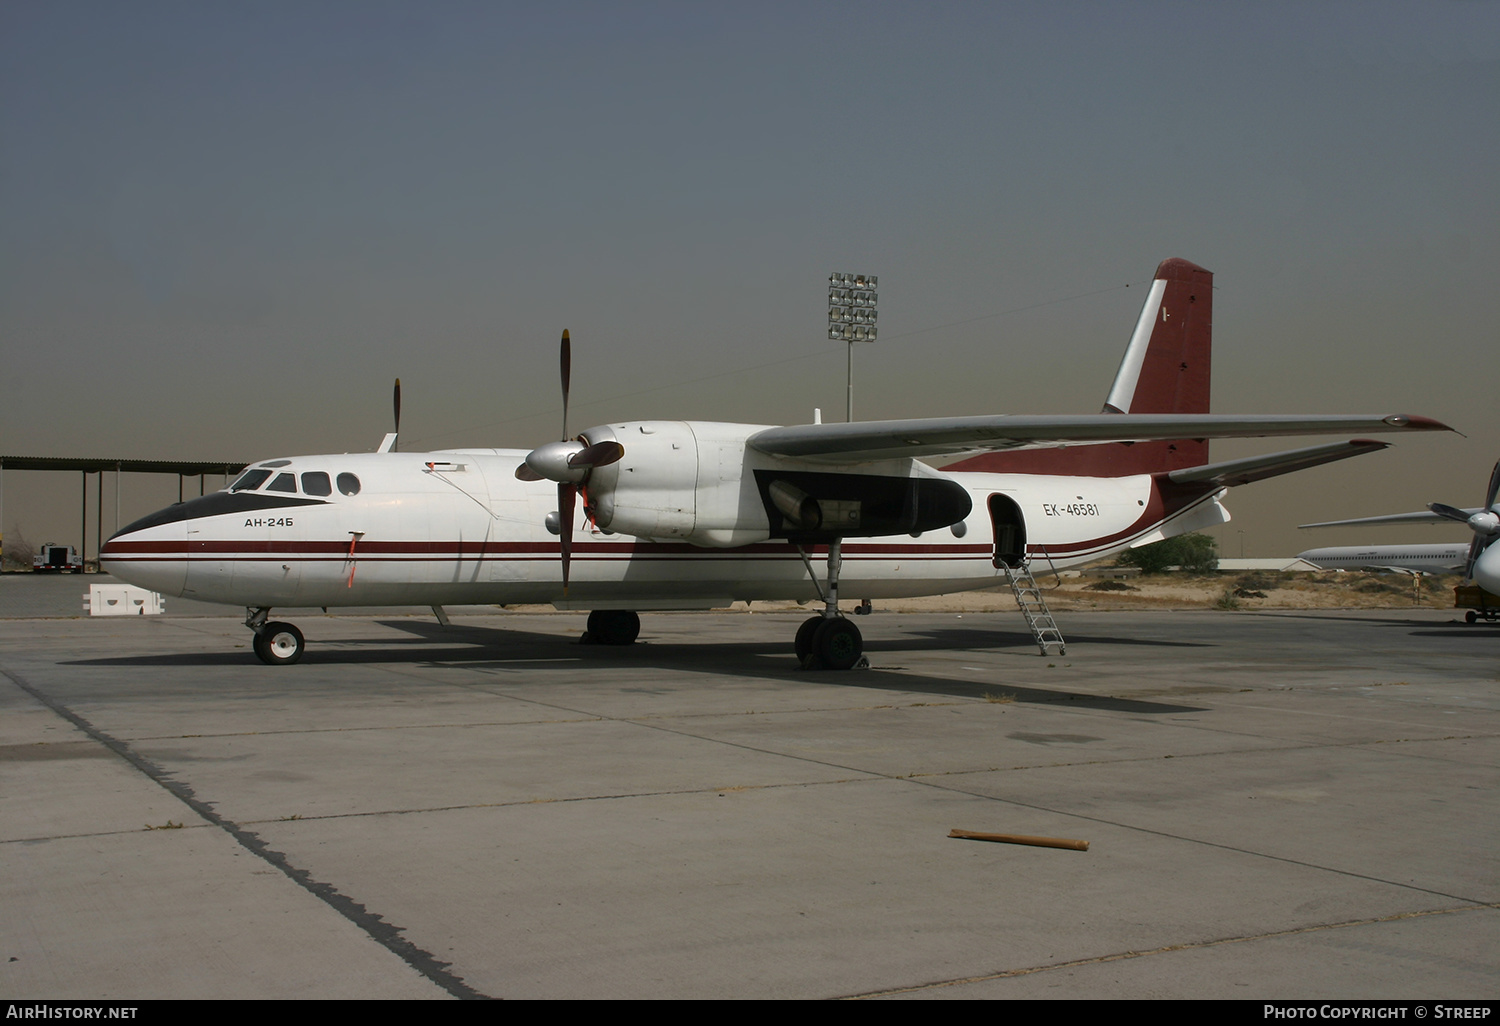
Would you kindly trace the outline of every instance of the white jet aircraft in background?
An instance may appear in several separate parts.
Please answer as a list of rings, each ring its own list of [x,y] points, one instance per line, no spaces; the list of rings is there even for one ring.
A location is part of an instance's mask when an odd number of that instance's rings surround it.
[[[1438,573],[1461,572],[1465,580],[1471,580],[1492,595],[1500,596],[1500,546],[1492,545],[1500,534],[1500,504],[1496,501],[1500,488],[1500,461],[1492,470],[1483,507],[1462,509],[1441,503],[1433,503],[1424,511],[1300,525],[1304,528],[1456,522],[1466,524],[1473,534],[1469,542],[1449,545],[1377,546],[1347,551],[1373,553],[1377,558],[1359,569],[1377,565],[1406,567],[1395,555],[1413,550],[1442,550],[1449,561],[1446,569],[1428,569],[1412,565],[1409,569]],[[1313,556],[1317,552],[1334,552],[1340,550],[1326,549],[1303,553],[1300,557],[1326,566]]]
[[[1335,546],[1308,550],[1298,554],[1298,558],[1323,569],[1422,574],[1450,574],[1462,572],[1466,566],[1469,542],[1427,544],[1371,546]]]
[[[374,453],[281,458],[255,463],[223,492],[176,504],[126,526],[102,548],[101,566],[123,580],[166,594],[245,606],[258,657],[268,663],[294,663],[305,651],[300,630],[268,618],[275,606],[430,605],[442,620],[442,605],[548,603],[562,609],[587,609],[592,640],[623,645],[636,640],[640,610],[723,608],[735,600],[824,600],[823,612],[802,624],[793,646],[804,665],[848,669],[862,654],[861,634],[837,607],[840,587],[869,600],[992,588],[1009,569],[1034,559],[1060,569],[1229,520],[1220,500],[1226,488],[1380,449],[1384,442],[1352,440],[1214,464],[1207,460],[1208,438],[1448,430],[1437,421],[1402,414],[1357,416],[1209,415],[1212,274],[1186,260],[1170,259],[1160,264],[1102,412],[1083,416],[984,416],[773,427],[715,422],[631,421],[599,425],[572,438],[566,428],[570,340],[562,336],[563,439],[532,450],[467,449],[422,453],[394,452],[394,434]],[[922,459],[976,453],[939,471]],[[821,584],[812,564],[815,555],[827,564]]]

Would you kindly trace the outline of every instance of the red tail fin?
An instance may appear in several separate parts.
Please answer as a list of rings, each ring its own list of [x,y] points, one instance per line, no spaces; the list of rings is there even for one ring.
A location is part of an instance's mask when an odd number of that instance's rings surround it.
[[[1185,260],[1174,258],[1161,262],[1102,412],[1109,413],[1209,413],[1211,355],[1212,273]],[[1137,443],[1115,443],[1064,448],[987,453],[949,465],[947,470],[1113,477],[1162,472],[1202,465],[1208,461],[1208,443],[1204,439]]]

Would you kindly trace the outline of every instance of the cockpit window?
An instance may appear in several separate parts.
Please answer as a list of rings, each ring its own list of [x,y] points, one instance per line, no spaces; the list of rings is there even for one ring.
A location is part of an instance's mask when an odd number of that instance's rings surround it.
[[[344,472],[337,475],[337,483],[339,491],[346,496],[353,496],[360,492],[360,483],[358,478],[352,473]]]
[[[295,493],[297,489],[295,475],[289,472],[285,472],[278,475],[270,484],[266,486],[266,491],[273,491]]]
[[[324,472],[307,472],[300,475],[303,493],[314,496],[326,496],[332,494],[332,487],[329,475]]]
[[[276,460],[263,462],[258,466],[265,468],[276,468],[290,465],[291,460],[287,459],[280,459]]]
[[[262,469],[247,470],[231,487],[229,491],[234,492],[245,490],[252,490],[257,488],[271,476],[271,471]]]

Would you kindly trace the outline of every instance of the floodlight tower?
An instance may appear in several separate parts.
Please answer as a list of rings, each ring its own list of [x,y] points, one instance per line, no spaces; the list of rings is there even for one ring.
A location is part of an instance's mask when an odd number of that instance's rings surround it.
[[[876,308],[878,279],[871,275],[834,272],[829,277],[829,339],[846,341],[848,345],[848,379],[846,409],[846,420],[852,422],[853,387],[852,382],[852,355],[854,342],[873,342],[876,337]]]

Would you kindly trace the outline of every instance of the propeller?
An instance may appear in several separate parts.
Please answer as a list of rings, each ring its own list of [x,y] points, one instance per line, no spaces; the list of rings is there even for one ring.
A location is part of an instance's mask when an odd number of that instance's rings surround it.
[[[401,385],[399,377],[395,379],[393,395],[394,423],[394,433],[397,439],[399,439],[399,429],[401,413]],[[398,441],[393,440],[392,447],[392,451],[397,451],[397,447]]]
[[[564,596],[568,590],[574,516],[578,494],[583,491],[586,513],[590,510],[586,487],[593,468],[612,464],[624,457],[624,447],[616,441],[589,442],[583,437],[569,439],[567,427],[571,369],[571,347],[569,331],[563,331],[560,348],[560,370],[563,410],[563,438],[559,441],[545,444],[530,452],[514,472],[517,479],[530,482],[551,480],[557,483],[560,545]]]
[[[1496,508],[1497,494],[1500,494],[1500,461],[1497,461],[1491,475],[1483,508],[1472,515],[1465,510],[1441,503],[1428,504],[1430,511],[1447,519],[1468,524],[1474,535],[1469,548],[1464,573],[1465,580],[1472,578],[1474,566],[1480,554],[1500,536],[1500,509]]]

